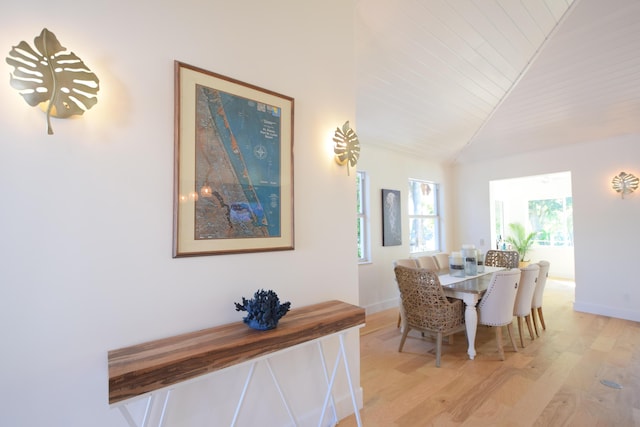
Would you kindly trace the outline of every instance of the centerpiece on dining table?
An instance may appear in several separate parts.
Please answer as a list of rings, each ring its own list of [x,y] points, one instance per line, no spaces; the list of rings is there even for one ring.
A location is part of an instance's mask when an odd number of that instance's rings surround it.
[[[456,277],[474,276],[484,272],[484,255],[481,250],[476,249],[474,245],[470,244],[464,244],[459,252],[452,252],[449,258],[449,265],[450,275]]]

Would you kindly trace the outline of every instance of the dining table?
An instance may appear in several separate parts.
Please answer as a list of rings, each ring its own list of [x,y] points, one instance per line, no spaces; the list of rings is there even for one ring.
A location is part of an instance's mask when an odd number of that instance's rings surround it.
[[[468,352],[469,358],[473,360],[476,354],[475,347],[475,341],[478,319],[476,306],[486,291],[491,281],[494,272],[505,269],[502,267],[484,266],[484,271],[472,276],[453,276],[450,274],[443,274],[439,276],[440,282],[447,297],[461,299],[465,305],[465,317],[466,331],[468,342]]]

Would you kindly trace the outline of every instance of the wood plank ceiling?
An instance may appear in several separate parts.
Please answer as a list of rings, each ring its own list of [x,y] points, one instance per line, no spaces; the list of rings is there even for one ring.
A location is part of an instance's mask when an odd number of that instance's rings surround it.
[[[383,146],[409,154],[444,162],[472,161],[546,148],[553,145],[570,144],[640,131],[640,0],[397,0],[360,0],[356,7],[356,36],[357,98],[356,128],[365,156],[367,144]]]

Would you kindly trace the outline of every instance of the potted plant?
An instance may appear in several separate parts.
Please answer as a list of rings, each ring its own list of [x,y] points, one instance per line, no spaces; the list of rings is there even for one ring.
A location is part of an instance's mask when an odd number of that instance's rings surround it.
[[[510,223],[509,226],[512,234],[505,239],[507,243],[511,244],[514,250],[518,252],[519,255],[520,267],[526,267],[530,261],[525,258],[527,253],[532,247],[537,232],[531,232],[527,234],[524,227],[521,223]]]

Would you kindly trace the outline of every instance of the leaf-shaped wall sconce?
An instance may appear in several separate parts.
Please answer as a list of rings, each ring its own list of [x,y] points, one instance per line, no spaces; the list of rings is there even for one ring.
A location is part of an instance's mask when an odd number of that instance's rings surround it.
[[[629,174],[624,172],[620,172],[620,174],[616,176],[612,179],[612,187],[616,192],[621,193],[621,197],[624,198],[624,195],[631,193],[637,189],[639,184],[640,179],[632,174]]]
[[[52,32],[45,28],[34,40],[35,49],[23,40],[17,46],[13,46],[5,62],[14,67],[10,77],[10,85],[17,90],[31,107],[39,105],[46,113],[48,134],[53,134],[50,117],[66,118],[76,115],[81,115],[97,103],[97,93],[99,89],[99,81],[96,75],[85,65],[81,59],[72,52],[67,52]]]
[[[337,127],[334,136],[333,140],[335,144],[334,150],[336,162],[340,165],[344,165],[347,164],[347,171],[349,176],[349,166],[355,167],[359,158],[360,150],[360,144],[357,135],[354,130],[350,128],[349,121],[346,121],[342,127],[343,128]]]

